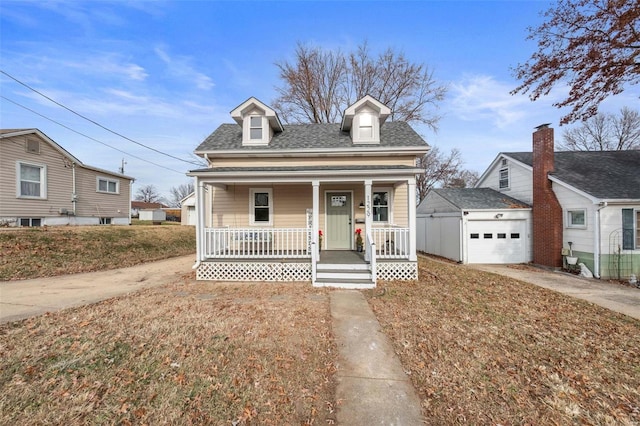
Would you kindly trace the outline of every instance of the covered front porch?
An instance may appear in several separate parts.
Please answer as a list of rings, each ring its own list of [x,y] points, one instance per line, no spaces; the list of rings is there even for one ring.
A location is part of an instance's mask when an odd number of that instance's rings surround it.
[[[268,177],[228,176],[229,171],[210,169],[201,173],[192,172],[196,178],[197,234],[197,279],[209,280],[311,281],[314,286],[335,286],[353,288],[375,287],[377,279],[417,279],[417,266],[415,228],[415,168],[383,168],[379,170],[359,170],[351,176],[327,176],[327,170],[310,178],[301,179],[293,173],[274,174],[272,168]],[[259,170],[251,169],[253,175]]]

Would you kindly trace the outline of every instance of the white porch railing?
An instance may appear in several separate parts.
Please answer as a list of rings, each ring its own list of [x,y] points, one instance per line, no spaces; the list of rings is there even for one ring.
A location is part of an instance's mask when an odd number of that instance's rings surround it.
[[[311,229],[307,228],[205,228],[205,235],[204,254],[205,258],[311,258],[310,244]]]
[[[409,228],[391,227],[384,227],[382,228],[372,228],[373,240],[375,244],[377,252],[377,257],[381,259],[405,259],[409,258]]]

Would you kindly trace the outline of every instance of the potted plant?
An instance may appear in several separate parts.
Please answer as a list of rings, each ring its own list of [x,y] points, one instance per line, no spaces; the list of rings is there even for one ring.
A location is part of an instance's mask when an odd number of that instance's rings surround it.
[[[361,228],[357,228],[355,231],[356,237],[356,245],[358,253],[363,251],[363,245],[362,232]]]

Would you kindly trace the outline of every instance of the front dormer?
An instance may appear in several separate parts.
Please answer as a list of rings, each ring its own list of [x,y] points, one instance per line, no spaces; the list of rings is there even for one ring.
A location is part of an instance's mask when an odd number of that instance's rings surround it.
[[[243,146],[267,146],[275,133],[283,131],[282,125],[275,111],[254,97],[252,97],[231,111],[231,116],[242,128],[242,142]]]
[[[341,126],[341,131],[349,131],[353,144],[380,144],[380,129],[382,125],[391,113],[390,108],[369,95],[367,95],[350,106],[345,110]]]

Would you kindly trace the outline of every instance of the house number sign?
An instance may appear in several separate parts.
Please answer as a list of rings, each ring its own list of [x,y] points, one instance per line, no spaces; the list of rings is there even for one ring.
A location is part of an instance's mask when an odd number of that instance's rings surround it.
[[[371,215],[371,197],[368,193],[366,196],[365,207],[365,213],[367,217],[370,217]]]

